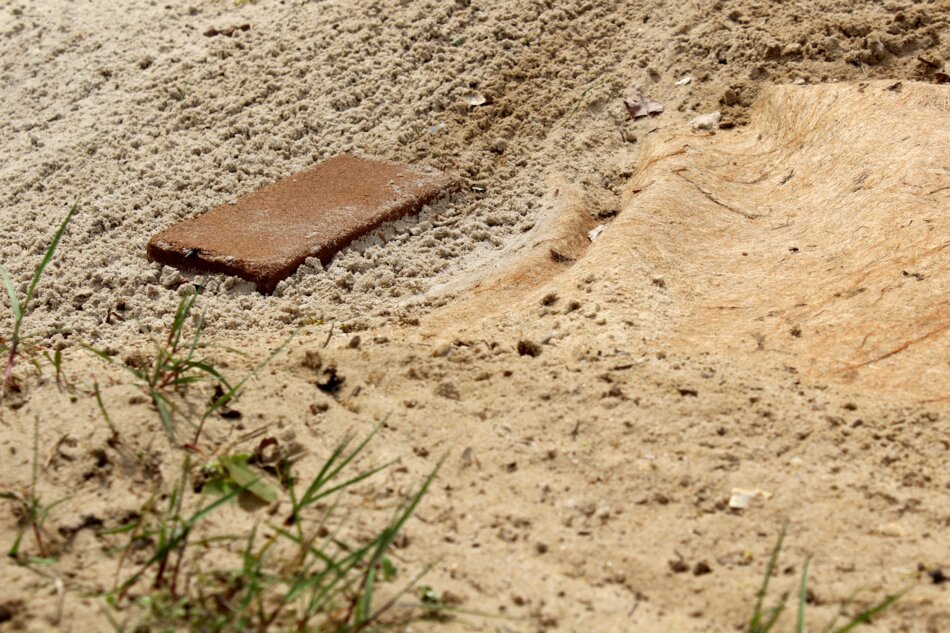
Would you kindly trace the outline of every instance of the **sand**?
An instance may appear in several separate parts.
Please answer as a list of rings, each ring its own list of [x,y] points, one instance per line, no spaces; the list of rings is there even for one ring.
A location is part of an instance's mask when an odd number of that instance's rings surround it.
[[[462,618],[450,630],[726,631],[747,617],[767,556],[785,518],[792,519],[783,588],[791,589],[803,558],[812,554],[816,611],[827,614],[859,587],[875,595],[914,582],[921,586],[871,630],[941,631],[950,616],[946,585],[927,584],[926,571],[947,567],[946,404],[789,372],[776,360],[751,361],[722,349],[687,349],[659,341],[663,296],[646,295],[621,315],[583,301],[594,282],[576,281],[578,307],[553,328],[540,312],[565,312],[571,300],[516,311],[456,338],[449,317],[474,281],[524,258],[566,205],[560,183],[570,183],[582,223],[609,225],[624,205],[622,193],[651,138],[682,130],[697,116],[720,111],[724,135],[747,124],[755,97],[769,84],[891,80],[931,82],[948,57],[949,3],[756,2],[261,2],[230,4],[17,2],[0,12],[0,145],[4,159],[0,172],[0,260],[23,285],[69,204],[80,208],[41,286],[24,332],[64,354],[67,373],[86,388],[96,376],[125,443],[151,456],[154,468],[126,471],[105,443],[109,432],[85,389],[71,395],[22,366],[24,389],[0,408],[1,479],[18,489],[28,485],[32,423],[41,418],[42,491],[47,498],[71,497],[50,518],[64,542],[58,571],[67,586],[62,609],[48,579],[9,564],[1,571],[13,627],[29,630],[98,630],[107,625],[91,592],[108,588],[114,568],[109,539],[81,526],[91,517],[111,527],[177,474],[182,451],[170,446],[153,411],[120,371],[107,368],[78,346],[86,342],[129,359],[166,331],[181,295],[199,286],[211,348],[230,373],[239,376],[300,326],[298,337],[244,392],[242,430],[262,427],[311,451],[305,470],[346,432],[365,433],[390,416],[364,463],[399,457],[405,469],[361,492],[376,501],[419,480],[446,450],[450,459],[398,556],[409,570],[439,560],[427,583],[460,596],[464,606],[507,619]],[[438,167],[463,181],[464,191],[357,244],[326,267],[305,266],[267,298],[235,279],[184,274],[145,261],[145,246],[152,233],[344,151]],[[312,371],[300,364],[305,351],[318,351],[349,379],[339,401],[314,389]],[[776,496],[742,514],[724,507],[732,487],[763,488]],[[665,104],[662,115],[632,121],[621,99],[635,89]],[[517,354],[517,342],[525,338],[551,342],[537,358]],[[240,431],[219,420],[208,431],[209,440],[235,439]],[[218,520],[252,526],[258,515],[235,510]],[[0,536],[12,538],[16,517],[0,513]],[[207,38],[204,31],[246,23],[251,29]],[[701,561],[713,572],[693,574]]]

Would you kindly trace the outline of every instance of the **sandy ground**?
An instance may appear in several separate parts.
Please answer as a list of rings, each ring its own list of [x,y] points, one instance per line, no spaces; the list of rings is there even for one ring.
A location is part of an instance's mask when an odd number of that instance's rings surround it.
[[[622,192],[650,139],[684,128],[695,116],[721,110],[724,127],[743,129],[758,92],[769,84],[901,79],[931,82],[948,57],[949,3],[755,2],[261,2],[251,4],[16,3],[0,12],[0,142],[5,158],[0,169],[0,259],[16,279],[26,280],[67,206],[77,199],[81,207],[44,279],[24,332],[64,353],[66,373],[81,387],[73,394],[21,367],[23,389],[0,408],[1,479],[16,490],[28,486],[33,424],[40,419],[40,489],[46,499],[68,498],[49,518],[61,558],[52,570],[66,587],[63,599],[48,578],[11,564],[2,564],[1,630],[107,630],[97,593],[110,587],[116,563],[99,528],[116,526],[177,475],[183,451],[170,445],[154,412],[119,370],[107,368],[77,346],[85,342],[131,359],[166,330],[181,294],[200,286],[211,354],[232,375],[241,375],[300,326],[296,340],[244,390],[238,422],[216,419],[206,432],[209,447],[257,428],[311,453],[300,465],[307,473],[346,432],[365,433],[387,420],[362,464],[399,458],[400,468],[360,489],[353,502],[376,517],[448,453],[448,462],[396,556],[410,570],[438,561],[426,582],[490,617],[466,616],[441,628],[500,631],[717,631],[733,629],[747,617],[771,547],[785,519],[791,527],[777,589],[792,590],[804,557],[812,556],[813,610],[826,617],[859,588],[859,604],[912,584],[916,589],[869,630],[938,632],[950,627],[950,595],[927,573],[950,567],[947,400],[796,374],[780,358],[739,356],[722,347],[678,345],[656,336],[668,315],[659,293],[627,296],[622,310],[600,310],[587,296],[604,297],[611,289],[582,277],[556,300],[465,326],[453,310],[474,280],[517,263],[564,205],[561,182],[570,183],[585,224],[608,224],[624,207]],[[456,174],[465,191],[360,243],[323,270],[304,267],[268,298],[231,279],[185,275],[144,261],[145,243],[155,231],[342,151],[428,164]],[[663,115],[632,121],[621,98],[636,87],[665,104]],[[336,398],[319,391],[309,351],[347,378]],[[96,378],[123,442],[118,449],[86,389]],[[233,507],[212,522],[250,529],[262,512]],[[741,513],[727,507],[735,487],[770,492]],[[517,353],[525,338],[548,342],[537,358]],[[0,541],[12,540],[17,517],[1,512]],[[251,30],[207,38],[205,30],[245,23]],[[647,279],[652,293],[676,275]],[[946,286],[935,285],[933,303],[946,302]],[[129,465],[122,456],[132,453],[149,457]]]

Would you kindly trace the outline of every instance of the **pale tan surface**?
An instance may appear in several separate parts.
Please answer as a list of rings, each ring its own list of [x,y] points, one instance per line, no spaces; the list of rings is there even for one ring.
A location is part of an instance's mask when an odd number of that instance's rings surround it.
[[[947,239],[946,87],[917,86],[908,79],[926,76],[915,56],[947,57],[946,43],[927,39],[946,26],[946,2],[891,7],[848,3],[786,3],[757,8],[750,2],[634,6],[489,4],[454,10],[387,2],[385,27],[360,3],[260,4],[238,10],[215,3],[194,18],[185,9],[139,6],[117,16],[104,2],[74,15],[54,5],[30,5],[22,22],[57,20],[48,37],[115,40],[101,52],[70,50],[38,58],[25,34],[5,40],[5,148],[19,160],[2,165],[3,215],[27,228],[1,237],[2,258],[21,279],[46,243],[60,197],[80,193],[97,212],[78,216],[49,275],[31,333],[74,324],[74,333],[50,341],[88,340],[128,358],[149,349],[135,322],[162,333],[183,281],[143,263],[141,252],[161,207],[183,217],[304,165],[310,152],[352,149],[429,162],[488,189],[441,209],[383,244],[341,255],[327,271],[304,271],[268,302],[217,279],[206,296],[212,355],[229,375],[239,377],[298,324],[307,324],[297,340],[249,386],[238,404],[243,429],[218,418],[208,426],[202,455],[256,427],[312,452],[299,467],[304,478],[345,432],[364,433],[388,419],[362,465],[399,457],[402,467],[361,487],[345,504],[378,519],[450,450],[440,481],[408,527],[409,543],[395,555],[405,575],[438,560],[426,583],[462,597],[464,607],[507,619],[469,617],[447,626],[419,625],[413,631],[727,631],[746,620],[772,544],[785,518],[792,522],[776,590],[793,590],[802,559],[811,554],[818,627],[857,589],[868,588],[860,603],[913,583],[917,588],[868,631],[942,632],[950,615],[947,585],[934,586],[920,569],[949,568],[947,455],[950,414],[939,390],[946,380],[946,259],[938,256]],[[80,526],[92,517],[114,527],[178,474],[183,451],[169,446],[153,409],[140,401],[125,375],[68,346],[65,369],[82,387],[97,379],[123,442],[114,450],[94,400],[81,389],[75,399],[21,368],[26,391],[0,407],[0,472],[6,485],[27,486],[33,422],[41,419],[41,493],[46,500],[69,497],[50,517],[62,559],[52,570],[67,587],[61,617],[52,581],[5,562],[0,568],[3,601],[16,615],[2,630],[103,630],[107,625],[91,593],[110,587],[116,561],[103,551],[117,542]],[[584,89],[606,71],[624,89],[637,82],[667,106],[662,116],[629,123],[618,96]],[[715,109],[731,84],[744,87],[726,120],[760,122],[710,137],[688,131],[689,119]],[[865,80],[865,75],[904,79],[900,92],[870,82],[859,100],[857,84],[780,88],[756,110],[749,107],[763,85],[797,78]],[[316,390],[303,353],[316,350],[347,379],[338,401]],[[85,94],[64,79],[107,60],[126,89]],[[299,95],[300,83],[267,78],[279,66],[345,87]],[[247,530],[263,514],[234,507],[212,518],[211,530]],[[467,74],[497,105],[473,110],[451,105]],[[254,39],[189,37],[189,30],[251,21]],[[759,488],[774,495],[737,514],[726,507],[732,488]],[[901,212],[920,214],[934,229],[897,239],[892,224]],[[175,143],[142,130],[173,130],[197,107],[207,116],[207,128],[186,127]],[[294,141],[292,113],[303,104],[322,127]],[[187,162],[192,173],[182,190],[149,184]],[[177,42],[144,74],[136,61],[164,38]],[[302,32],[322,44],[323,65],[293,50]],[[128,297],[128,321],[102,325],[103,312],[119,297]],[[871,289],[819,311],[812,307],[858,282]],[[933,332],[919,343],[849,374],[837,372]],[[267,107],[236,107],[242,76]],[[832,199],[842,201],[833,223],[816,228],[816,211]],[[152,107],[184,75],[186,99]],[[621,211],[594,243],[584,244],[582,232]],[[772,215],[751,220],[724,208],[773,207]],[[372,69],[355,72],[369,40],[379,51]],[[710,574],[673,573],[671,562],[710,565]],[[908,41],[878,60],[873,38]],[[823,108],[852,123],[826,126],[808,108]],[[738,299],[756,302],[725,314],[701,308]],[[15,518],[0,510],[0,543],[11,539]],[[538,358],[517,355],[523,338],[544,344]],[[354,350],[340,325],[367,329]],[[108,145],[144,173],[125,175]],[[408,56],[399,38],[432,37]],[[445,136],[426,132],[440,118],[452,124]],[[789,54],[766,61],[770,38]],[[841,279],[827,271],[827,256],[842,262]],[[796,163],[794,176],[780,186],[785,161]],[[439,45],[464,31],[466,46]],[[390,70],[411,76],[397,91]],[[191,71],[170,64],[174,56],[188,58]],[[551,248],[566,250],[567,261],[551,261]],[[60,104],[64,119],[42,123]],[[841,159],[809,162],[823,151]],[[246,139],[241,126],[268,137]],[[326,350],[330,318],[338,322]],[[4,33],[17,23],[5,12]]]
[[[683,131],[653,136],[627,188],[623,210],[570,272],[544,285],[543,267],[531,265],[495,282],[494,294],[510,296],[496,312],[508,312],[519,303],[512,289],[533,273],[538,295],[566,292],[593,276],[606,288],[596,299],[618,318],[630,318],[649,305],[649,321],[632,324],[648,331],[651,341],[676,348],[712,350],[741,356],[758,354],[802,372],[804,378],[851,384],[854,388],[922,402],[947,402],[950,392],[950,142],[950,90],[925,84],[886,81],[843,85],[767,88],[753,110],[751,126],[738,132],[703,135]],[[470,308],[462,301],[432,317],[476,322],[489,306]],[[552,230],[584,239],[589,226],[562,226]],[[547,261],[548,249],[538,243],[539,259]]]

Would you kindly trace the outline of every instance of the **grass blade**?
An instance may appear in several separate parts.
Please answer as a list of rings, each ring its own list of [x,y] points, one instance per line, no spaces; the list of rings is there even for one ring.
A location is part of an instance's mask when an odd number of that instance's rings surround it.
[[[175,437],[174,426],[171,418],[171,414],[169,410],[164,396],[156,391],[152,390],[151,395],[154,403],[158,411],[163,425],[169,437],[174,443]]]
[[[808,573],[810,561],[810,557],[805,559],[803,567],[799,589],[798,611],[796,629],[796,633],[805,633],[807,592],[808,578]]]
[[[770,627],[763,624],[763,618],[765,615],[762,610],[764,601],[767,593],[770,581],[777,563],[778,559],[788,528],[788,522],[784,523],[776,544],[772,551],[766,570],[762,585],[758,593],[753,615],[749,625],[749,629],[750,633],[764,633],[768,631]],[[774,614],[775,608],[769,611]],[[772,620],[774,624],[774,617]]]
[[[266,503],[274,503],[278,497],[276,490],[261,477],[255,474],[247,464],[249,456],[226,456],[219,459],[220,462],[237,485],[247,490],[255,496]]]
[[[169,334],[167,341],[167,345],[173,350],[177,349],[182,335],[185,321],[193,305],[196,296],[193,292],[184,296],[179,303]]]
[[[11,303],[11,307],[13,312],[15,325],[21,320],[23,314],[16,294],[16,290],[13,285],[8,272],[1,264],[0,267],[0,277],[2,277],[5,287]]]
[[[22,306],[23,310],[26,311],[36,288],[46,268],[52,259],[58,245],[67,227],[78,207],[78,203],[74,203],[70,209],[55,235],[47,250],[41,263],[35,272]]]
[[[312,504],[315,500],[329,493],[317,496],[317,492],[347,466],[361,453],[385,422],[379,424],[348,456],[344,457],[338,465],[334,466],[336,462],[345,451],[353,437],[346,437],[333,452],[309,487],[300,501],[300,507]],[[365,476],[356,476],[365,480]]]
[[[787,602],[788,594],[783,594],[780,602],[775,606],[769,609],[765,613],[765,619],[758,630],[762,633],[767,633],[772,630],[775,624],[786,608]]]
[[[358,610],[357,624],[367,625],[381,615],[383,610],[370,614],[371,604],[376,578],[376,571],[392,544],[427,492],[447,458],[445,454],[425,480],[419,490],[399,513],[394,521],[383,533],[377,543],[374,554],[369,563],[363,586],[363,593],[361,603]]]
[[[833,633],[847,633],[861,624],[870,623],[874,617],[882,612],[891,606],[906,594],[909,588],[907,588],[895,594],[888,596],[882,601],[861,613],[846,625],[834,631]]]

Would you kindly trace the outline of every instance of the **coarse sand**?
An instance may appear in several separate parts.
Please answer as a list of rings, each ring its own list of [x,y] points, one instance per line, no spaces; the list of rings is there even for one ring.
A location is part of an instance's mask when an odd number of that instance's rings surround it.
[[[746,286],[716,272],[730,243],[729,223],[665,271],[661,263],[687,247],[675,238],[691,207],[665,217],[638,219],[631,189],[664,157],[649,153],[679,134],[694,134],[708,154],[681,156],[698,209],[718,201],[710,175],[742,185],[716,157],[715,142],[749,131],[754,102],[770,84],[846,84],[881,93],[916,81],[946,92],[950,2],[871,1],[442,1],[72,2],[23,0],[0,6],[0,259],[22,291],[70,204],[80,207],[39,287],[22,332],[50,351],[61,350],[68,387],[21,359],[16,371],[18,389],[0,404],[1,489],[28,490],[34,425],[39,427],[39,492],[45,500],[66,499],[51,512],[47,528],[56,563],[39,569],[0,563],[0,631],[111,631],[100,594],[113,588],[120,536],[108,534],[177,480],[186,448],[168,438],[154,409],[121,367],[107,365],[81,347],[91,345],[133,368],[151,353],[150,338],[164,338],[182,295],[199,289],[208,354],[228,377],[238,381],[296,331],[296,337],[246,384],[229,417],[211,416],[192,455],[196,464],[227,447],[250,452],[264,435],[301,454],[300,477],[311,475],[340,438],[382,427],[358,466],[399,462],[343,499],[357,537],[392,509],[447,454],[442,472],[393,552],[403,582],[433,563],[425,581],[471,615],[412,625],[417,631],[738,631],[747,620],[771,549],[785,521],[790,529],[774,589],[794,592],[802,561],[812,556],[810,611],[821,627],[855,591],[862,590],[850,613],[908,585],[915,588],[865,631],[939,633],[950,623],[948,584],[936,582],[950,566],[947,399],[932,388],[945,378],[946,327],[924,341],[930,391],[853,381],[795,368],[813,340],[790,323],[768,321],[766,333],[786,336],[781,345],[739,353],[709,329],[696,297],[732,298]],[[309,261],[267,297],[235,278],[193,275],[146,261],[148,238],[172,225],[343,152],[435,167],[459,179],[461,191],[356,243],[325,266]],[[946,272],[937,263],[893,280],[901,296],[946,315]],[[287,508],[284,498],[268,509],[233,504],[208,518],[208,533],[246,533]],[[597,239],[631,262],[612,230],[632,227],[648,240],[657,269],[612,268]],[[935,134],[931,163],[919,147],[907,154],[931,170],[919,177],[937,196],[948,187],[946,134]],[[946,243],[946,211],[933,202],[914,229],[915,244]],[[769,279],[779,290],[833,277],[833,269],[812,277],[801,260]],[[662,114],[632,120],[622,100],[633,91],[664,104]],[[856,179],[846,200],[881,199],[882,178]],[[22,518],[0,505],[0,546],[7,548]],[[873,346],[902,329],[861,316]],[[203,383],[190,387],[181,402],[200,409],[213,393]],[[193,550],[187,565],[234,562],[216,551]],[[720,111],[718,131],[692,132],[689,121]],[[728,507],[734,488],[760,491],[745,510]],[[342,383],[332,394],[318,387],[329,367]],[[756,325],[755,314],[737,313],[732,322]],[[787,247],[777,233],[757,245]],[[820,318],[792,303],[789,315]],[[755,230],[735,232],[755,247]],[[695,287],[677,282],[688,267]]]

